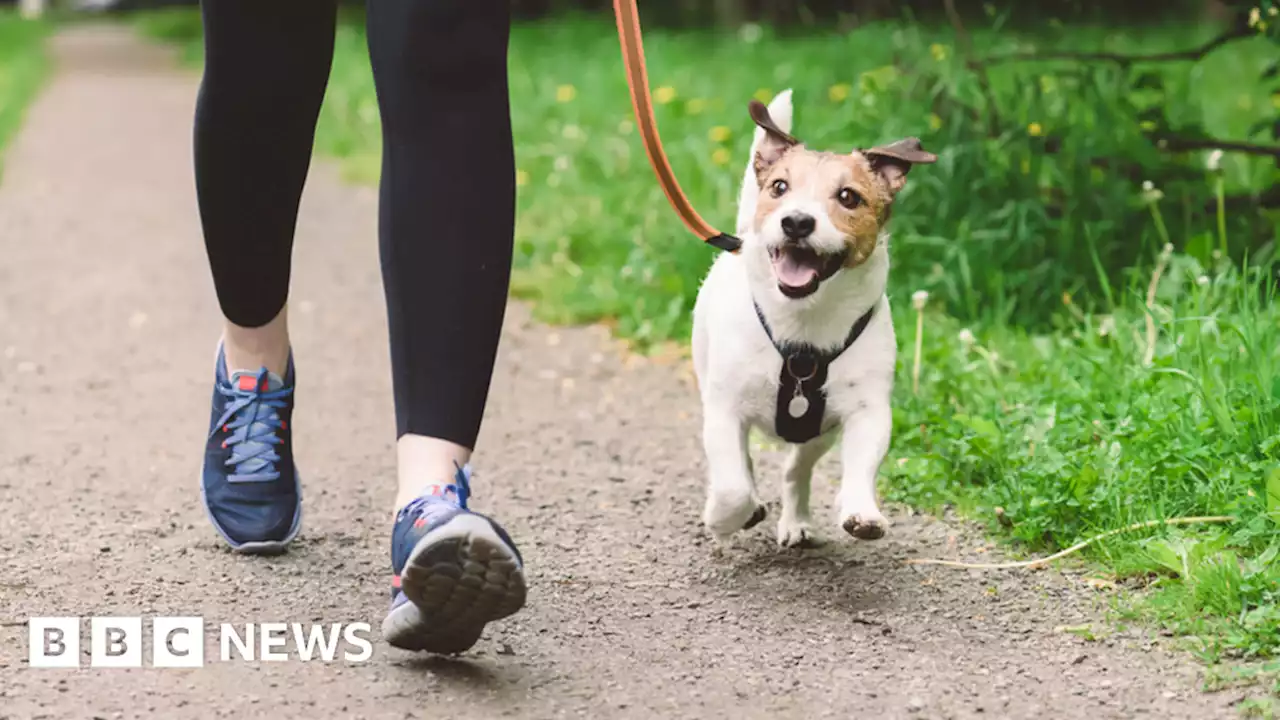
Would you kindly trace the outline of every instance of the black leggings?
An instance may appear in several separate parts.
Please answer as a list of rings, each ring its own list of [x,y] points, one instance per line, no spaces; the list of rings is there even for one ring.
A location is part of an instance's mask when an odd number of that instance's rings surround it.
[[[506,0],[367,0],[368,42],[383,130],[379,244],[388,317],[398,434],[424,434],[474,448],[489,389],[510,278],[515,208],[515,174],[507,76],[510,9]],[[271,321],[287,303],[291,254],[299,201],[310,163],[315,127],[333,57],[336,0],[202,0],[207,60],[196,109],[194,142],[197,191],[206,247],[219,303],[226,318],[239,326],[256,327]]]

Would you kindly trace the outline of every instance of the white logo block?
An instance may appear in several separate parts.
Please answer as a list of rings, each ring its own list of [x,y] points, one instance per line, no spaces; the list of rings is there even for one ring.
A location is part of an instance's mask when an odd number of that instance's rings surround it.
[[[90,642],[91,654],[91,666],[96,667],[142,667],[142,617],[92,617],[91,622]]]
[[[204,667],[204,625],[202,617],[155,617],[153,621],[152,667],[179,668]]]
[[[28,623],[29,637],[28,662],[30,667],[57,668],[75,668],[80,666],[80,619],[76,617],[31,617]]]

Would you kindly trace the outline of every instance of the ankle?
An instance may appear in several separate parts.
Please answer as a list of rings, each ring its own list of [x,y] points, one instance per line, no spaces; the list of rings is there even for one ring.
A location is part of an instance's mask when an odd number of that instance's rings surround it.
[[[264,325],[250,328],[237,325],[228,320],[224,320],[224,351],[227,374],[244,370],[255,371],[263,367],[282,377],[287,373],[291,347],[287,327],[287,305],[270,321]]]
[[[406,434],[397,441],[398,490],[393,509],[394,513],[422,494],[429,485],[445,485],[453,483],[456,475],[470,460],[471,450],[451,442],[425,436]]]

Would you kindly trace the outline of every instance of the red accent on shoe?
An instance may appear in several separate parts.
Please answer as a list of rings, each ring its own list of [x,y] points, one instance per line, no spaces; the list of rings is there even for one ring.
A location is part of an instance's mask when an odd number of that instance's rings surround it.
[[[397,589],[401,588],[401,577],[398,575],[394,575],[392,579],[392,586]]]
[[[241,375],[238,380],[238,388],[243,391],[253,391],[257,386],[257,382],[255,376],[245,375]],[[263,388],[265,391],[265,383]]]

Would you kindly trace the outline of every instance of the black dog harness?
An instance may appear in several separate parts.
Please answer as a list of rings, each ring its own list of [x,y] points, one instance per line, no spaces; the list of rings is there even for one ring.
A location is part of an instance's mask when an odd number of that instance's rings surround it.
[[[777,435],[787,442],[799,444],[809,441],[821,435],[826,403],[825,384],[827,380],[829,365],[854,343],[865,330],[873,315],[874,305],[855,322],[841,347],[834,351],[820,351],[809,344],[791,343],[779,343],[775,338],[758,304],[753,302],[757,316],[770,340],[783,359],[775,412],[775,430]]]

